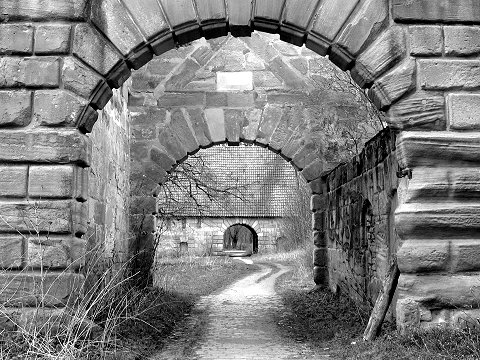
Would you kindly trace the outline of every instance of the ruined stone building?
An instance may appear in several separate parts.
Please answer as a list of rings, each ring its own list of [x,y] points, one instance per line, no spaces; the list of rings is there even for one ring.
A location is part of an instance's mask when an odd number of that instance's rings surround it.
[[[87,253],[100,248],[104,262],[123,264],[132,258],[132,250],[149,249],[157,227],[159,189],[173,169],[199,150],[221,144],[254,143],[280,155],[302,175],[311,190],[312,234],[314,253],[313,282],[335,290],[345,288],[372,300],[376,295],[387,265],[396,257],[400,272],[395,309],[398,327],[418,326],[429,327],[441,323],[461,324],[466,315],[478,319],[480,290],[479,154],[480,60],[480,6],[473,0],[241,0],[44,0],[0,1],[0,232],[1,301],[12,314],[29,314],[42,295],[52,314],[61,313],[68,302],[83,294]],[[375,105],[390,128],[375,136],[379,129],[364,104],[366,95]],[[350,86],[335,86],[340,79],[357,89],[352,94]]]

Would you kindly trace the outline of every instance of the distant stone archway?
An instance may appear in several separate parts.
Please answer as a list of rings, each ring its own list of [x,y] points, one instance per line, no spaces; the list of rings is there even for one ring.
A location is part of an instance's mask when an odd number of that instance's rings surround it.
[[[249,254],[253,254],[258,252],[258,236],[256,231],[252,227],[245,223],[240,224],[235,224],[230,226],[225,230],[224,235],[224,250],[235,250],[244,251]]]
[[[79,256],[85,246],[88,213],[86,168],[90,165],[91,145],[85,134],[92,130],[98,115],[112,96],[112,88],[118,88],[130,75],[130,69],[138,69],[156,55],[200,37],[212,38],[227,34],[248,35],[254,29],[277,33],[287,42],[306,46],[323,55],[344,70],[350,70],[354,80],[369,91],[370,96],[380,109],[386,111],[392,127],[403,131],[397,141],[400,176],[409,176],[395,216],[395,225],[402,244],[398,256],[400,271],[398,316],[401,326],[459,320],[460,314],[447,312],[448,316],[429,310],[450,307],[478,307],[471,274],[480,271],[478,251],[479,211],[478,197],[480,128],[477,111],[479,102],[478,45],[474,42],[480,21],[480,9],[473,1],[385,0],[329,0],[243,1],[171,0],[125,1],[47,0],[39,4],[5,0],[0,6],[3,15],[0,65],[0,147],[2,208],[11,222],[26,232],[33,230],[20,220],[30,199],[38,199],[40,213],[56,214],[59,220],[51,230],[60,245],[71,249],[62,261],[63,266]],[[32,265],[22,249],[35,247],[22,237],[17,237],[9,226],[2,224],[0,229],[11,253],[3,260],[5,269],[39,268]],[[61,306],[71,292],[71,283],[82,282],[82,275],[74,271],[62,278],[51,304]],[[34,272],[27,277],[23,305],[35,304],[37,298],[32,292],[40,273]],[[311,183],[319,203],[325,192],[320,173]],[[326,221],[319,205],[314,215],[314,228],[320,232]],[[206,125],[224,134],[232,123]],[[8,284],[14,275],[5,273],[3,280]],[[169,159],[180,160],[172,154],[165,154]],[[316,244],[323,244],[325,239],[317,238]]]

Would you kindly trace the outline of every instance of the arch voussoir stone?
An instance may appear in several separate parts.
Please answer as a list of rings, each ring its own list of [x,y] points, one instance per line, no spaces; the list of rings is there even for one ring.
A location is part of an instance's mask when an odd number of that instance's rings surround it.
[[[363,88],[371,86],[375,79],[394,66],[406,55],[406,29],[400,26],[393,26],[386,31],[362,53],[359,56],[356,60],[355,65],[351,71],[352,78]]]
[[[391,71],[375,81],[373,85],[369,90],[368,94],[378,108],[382,110],[385,110],[405,94],[412,91],[416,88],[416,60],[409,58]]]
[[[121,55],[116,48],[115,49],[107,39],[89,24],[85,23],[74,25],[73,34],[73,46],[72,51],[75,56],[81,59],[103,76],[106,76],[121,59]],[[98,56],[99,52],[103,56]]]
[[[282,23],[279,30],[281,40],[285,41],[298,46],[302,46],[306,40],[306,31],[310,25],[311,22],[316,13],[319,2],[318,0],[311,0],[305,1],[298,0],[294,1],[285,2],[285,7],[283,14]]]
[[[120,2],[116,0],[102,0],[104,1],[93,2],[91,6],[91,12],[90,19],[117,48],[125,57],[128,54],[134,49],[144,42],[144,38],[131,18],[128,12]]]

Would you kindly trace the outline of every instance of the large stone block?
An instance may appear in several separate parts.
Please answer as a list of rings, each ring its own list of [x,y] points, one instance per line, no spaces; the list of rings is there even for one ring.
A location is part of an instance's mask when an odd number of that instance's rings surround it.
[[[255,94],[252,92],[230,92],[226,94],[227,96],[227,106],[230,108],[253,108],[255,105]]]
[[[390,107],[387,114],[389,118],[389,125],[393,128],[401,129],[416,128],[436,130],[446,130],[446,115],[445,96],[431,95],[432,94],[418,92],[407,98],[401,100]]]
[[[101,77],[91,69],[72,57],[69,57],[64,59],[62,71],[62,78],[65,89],[69,90],[86,99],[90,98],[98,84],[102,81]]]
[[[318,0],[311,0],[305,1],[301,0],[287,1],[283,13],[283,23],[288,25],[296,29],[306,30],[309,25],[312,18],[315,14],[317,8]]]
[[[451,251],[451,272],[463,272],[480,271],[480,241],[475,238],[473,239],[455,239],[450,241]]]
[[[312,214],[312,226],[313,230],[322,231],[326,230],[325,229],[325,219],[326,213],[324,212],[316,212]]]
[[[82,20],[87,16],[88,0],[48,0],[40,2],[36,0],[6,0],[0,3],[0,14],[4,14],[7,15],[9,20],[38,20],[42,21],[63,20]]]
[[[69,52],[70,48],[70,42],[71,26],[68,24],[50,24],[41,24],[36,26],[35,37],[35,54],[65,54]]]
[[[226,35],[226,28],[227,14],[225,1],[221,0],[216,0],[212,1],[206,0],[196,0],[197,10],[199,19],[202,25],[203,32],[207,35],[207,38],[217,37],[219,36]]]
[[[175,134],[169,126],[168,126],[161,130],[160,130],[158,138],[160,143],[167,151],[169,155],[177,161],[179,161],[183,159],[187,156],[187,152],[183,146],[184,145],[180,142]]]
[[[269,144],[273,149],[278,151],[285,147],[292,136],[295,130],[303,121],[302,109],[298,106],[286,108],[280,121],[278,125],[271,136]]]
[[[212,139],[210,133],[203,110],[199,108],[195,108],[193,109],[187,109],[188,115],[187,120],[191,126],[194,132],[195,137],[199,145],[204,147],[209,145],[212,143]]]
[[[440,59],[424,59],[418,60],[419,78],[419,83],[423,89],[430,90],[445,90],[454,88],[457,89],[475,89],[480,87],[480,60],[474,60]]]
[[[56,233],[69,233],[74,232],[76,225],[77,217],[82,215],[76,201],[42,201],[32,202],[23,201],[13,202],[0,202],[0,210],[3,220],[0,224],[0,231],[5,232],[27,232]]]
[[[328,265],[328,253],[327,248],[315,248],[313,251],[313,258],[314,266],[323,267],[329,266]]]
[[[10,162],[37,162],[62,163],[72,163],[74,162],[86,165],[90,164],[91,149],[91,145],[90,141],[87,137],[76,130],[30,130],[26,131],[18,131],[0,132],[0,160]]]
[[[243,125],[246,120],[245,115],[243,111],[238,109],[224,109],[225,121],[225,126],[226,138],[228,142],[236,144],[240,142],[241,128],[242,130]]]
[[[159,34],[169,31],[169,27],[161,8],[159,4],[156,0],[145,0],[141,2],[134,0],[125,0],[124,3],[126,7],[132,15],[138,25],[147,39],[149,39]]]
[[[325,195],[312,195],[311,198],[310,209],[313,211],[322,210],[326,210],[327,208],[328,203],[327,202],[327,196]]]
[[[34,101],[34,118],[37,124],[43,126],[66,126],[71,127],[75,126],[84,108],[87,104],[87,101],[64,90],[39,90],[35,92]]]
[[[470,22],[480,23],[480,9],[475,2],[468,0],[438,0],[434,2],[427,0],[418,0],[414,1],[408,0],[394,0],[392,3],[392,11],[393,17],[396,22],[434,22],[447,23],[454,22],[458,23],[465,22],[472,23]]]
[[[199,145],[193,133],[193,129],[191,129],[186,119],[184,114],[181,110],[177,109],[172,111],[170,117],[170,127],[184,147],[188,153],[193,153],[197,151],[199,147]]]
[[[328,268],[326,267],[315,266],[313,270],[313,275],[314,281],[316,285],[327,285],[328,283],[329,276],[328,272]]]
[[[301,142],[299,147],[296,152],[292,158],[292,164],[296,167],[302,170],[315,161],[319,160],[319,151],[316,144],[313,142],[308,142],[302,146]],[[285,151],[281,152],[288,157],[291,155]],[[320,170],[317,177],[321,174]],[[321,162],[320,165],[321,167]]]
[[[229,23],[233,36],[245,36],[251,33],[250,25],[251,19],[251,15],[249,10],[251,7],[251,0],[227,0],[226,3],[228,9]]]
[[[299,76],[289,67],[287,63],[283,61],[280,57],[276,57],[271,61],[269,63],[269,67],[274,74],[281,79],[287,88],[297,89],[304,88],[305,84],[304,80]]]
[[[341,3],[335,0],[327,0],[321,2],[311,30],[313,34],[309,34],[306,42],[306,46],[319,54],[324,56],[329,48],[335,37],[341,29],[356,6],[359,2],[359,0],[349,0],[341,2]]]
[[[0,237],[0,245],[2,249],[0,253],[0,268],[3,269],[15,268],[19,268],[23,265],[24,255],[25,250],[24,247],[24,240],[23,236],[13,235],[4,235]]]
[[[158,99],[157,104],[160,107],[185,107],[186,103],[190,107],[205,106],[205,94],[200,92],[198,93],[165,93]]]
[[[316,247],[323,248],[327,246],[327,244],[326,233],[323,231],[313,231],[313,242]]]
[[[382,0],[367,0],[362,3],[353,17],[349,20],[348,24],[339,35],[337,42],[336,42],[339,47],[347,51],[348,54],[355,56],[370,44],[384,29],[388,22],[389,13],[388,4]],[[340,54],[334,54],[334,56],[338,56]]]
[[[413,238],[426,238],[443,239],[474,236],[480,231],[480,205],[477,203],[453,202],[439,204],[431,203],[415,203],[403,204],[395,211],[395,224],[397,232],[402,239]]]
[[[127,55],[136,47],[143,43],[143,39],[127,10],[118,0],[105,0],[100,2],[95,2],[92,4],[91,15],[91,19],[95,24],[122,53],[122,55]]]
[[[416,56],[441,56],[443,49],[443,38],[442,27],[437,25],[415,25],[408,28],[410,36],[410,54]]]
[[[408,240],[403,242],[397,253],[398,265],[401,273],[413,273],[447,271],[449,270],[451,254],[450,245],[450,241],[432,240]]]
[[[469,273],[468,275],[458,274],[413,275],[407,274],[402,274],[399,280],[398,289],[403,296],[407,296],[414,299],[417,303],[428,305],[429,308],[455,307],[464,308],[478,308],[478,299],[480,295],[480,284],[478,280],[478,273]]]
[[[0,166],[0,197],[26,197],[27,193],[27,185],[28,169],[27,165],[21,165],[17,166]]]
[[[0,59],[0,87],[22,87],[26,86],[39,87],[59,87],[59,71],[60,59],[56,57],[45,57],[25,58],[4,57]]]
[[[30,237],[26,240],[26,251],[25,258],[26,262],[25,266],[29,269],[67,269],[71,271],[77,270],[85,265],[86,245],[85,240],[74,237],[60,237],[50,236],[48,237],[40,236]]]
[[[121,56],[113,46],[96,30],[88,24],[79,24],[74,27],[73,48],[72,50],[74,55],[80,58],[104,76],[111,71],[114,66],[121,60]]]
[[[28,125],[31,121],[32,103],[31,91],[17,90],[11,90],[7,91],[0,91],[0,127],[8,126],[19,127]]]
[[[67,165],[60,166],[56,165],[57,166],[31,166],[29,170],[29,180],[28,193],[31,198],[37,198],[41,199],[52,198],[71,198],[74,193],[75,175],[73,166]]]
[[[264,109],[261,120],[258,130],[257,141],[264,144],[268,144],[272,135],[273,135],[274,131],[281,120],[283,115],[284,110],[282,106],[275,104],[267,104]]]
[[[161,3],[169,20],[170,25],[174,28],[190,23],[194,23],[197,21],[195,9],[192,1],[184,0],[161,0]]]
[[[220,143],[225,142],[226,138],[225,125],[225,117],[223,109],[213,108],[209,108],[204,110],[206,121],[211,137],[212,143]]]
[[[478,110],[480,107],[480,94],[460,94],[450,94],[447,96],[448,116],[448,124],[451,130],[476,130],[480,129],[480,118]]]
[[[245,113],[246,120],[243,124],[242,131],[240,138],[248,142],[252,142],[256,140],[258,132],[258,128],[261,120],[261,109],[253,109],[251,110],[247,110]]]
[[[389,29],[375,40],[368,49],[363,52],[357,59],[354,67],[351,72],[353,78],[362,88],[371,85],[375,79],[394,66],[406,55],[406,48],[405,31],[403,27],[395,26]]]
[[[6,306],[29,307],[33,307],[42,304],[47,307],[62,307],[69,304],[72,304],[82,296],[83,286],[85,280],[83,275],[70,273],[58,272],[41,273],[33,272],[11,273],[6,273],[0,274],[0,288],[2,288],[0,295],[0,302]]]
[[[418,303],[414,300],[409,298],[405,298],[397,301],[396,308],[396,314],[397,326],[402,333],[419,327],[420,323],[420,307]]]
[[[279,26],[279,24],[283,9],[283,3],[278,2],[270,0],[260,0],[255,3],[253,10],[253,25],[256,30],[258,30],[270,33],[277,33]]]
[[[442,132],[429,132],[409,131],[401,133],[397,140],[397,154],[399,165],[403,168],[412,168],[418,166],[430,166],[433,162],[437,166],[447,166],[454,167],[455,163],[467,166],[475,164],[480,156],[480,148],[478,144],[480,141],[480,133]]]
[[[190,59],[186,59],[176,70],[174,74],[169,78],[165,85],[165,90],[170,92],[175,91],[181,92],[185,90],[185,88],[191,81],[195,79],[197,71],[200,70],[200,66],[194,60]]]
[[[445,47],[445,54],[451,56],[468,56],[480,54],[480,27],[476,26],[448,26],[444,27]]]
[[[369,94],[378,108],[383,109],[388,107],[406,93],[414,89],[416,85],[416,64],[414,60],[410,59],[399,66],[390,72],[375,81],[373,87],[369,90]]]
[[[31,54],[33,51],[33,28],[31,25],[23,24],[0,24],[0,54]]]

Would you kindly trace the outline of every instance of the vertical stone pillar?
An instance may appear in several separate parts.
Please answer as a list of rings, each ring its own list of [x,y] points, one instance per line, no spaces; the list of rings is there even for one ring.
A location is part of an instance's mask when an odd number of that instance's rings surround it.
[[[46,128],[26,129],[15,130],[0,130],[0,242],[2,250],[0,257],[0,266],[3,270],[0,275],[0,303],[8,307],[32,307],[41,304],[53,308],[58,308],[74,302],[80,296],[84,278],[80,270],[84,265],[88,210],[86,202],[88,181],[86,168],[90,161],[91,147],[89,139],[76,129],[52,129]]]
[[[411,176],[404,196],[395,214],[396,228],[402,243],[398,252],[398,264],[401,274],[398,285],[397,322],[400,329],[404,331],[410,327],[427,327],[448,323],[459,325],[469,317],[474,319],[478,318],[480,293],[480,241],[478,235],[480,231],[480,174],[479,170],[480,162],[480,133],[446,132],[403,132],[397,143],[399,163],[403,170],[411,170]]]
[[[313,258],[314,267],[313,272],[315,285],[328,285],[328,253],[325,230],[327,201],[327,190],[325,181],[323,178],[319,178],[309,183],[312,190],[311,204],[312,216],[313,238],[314,243]]]

